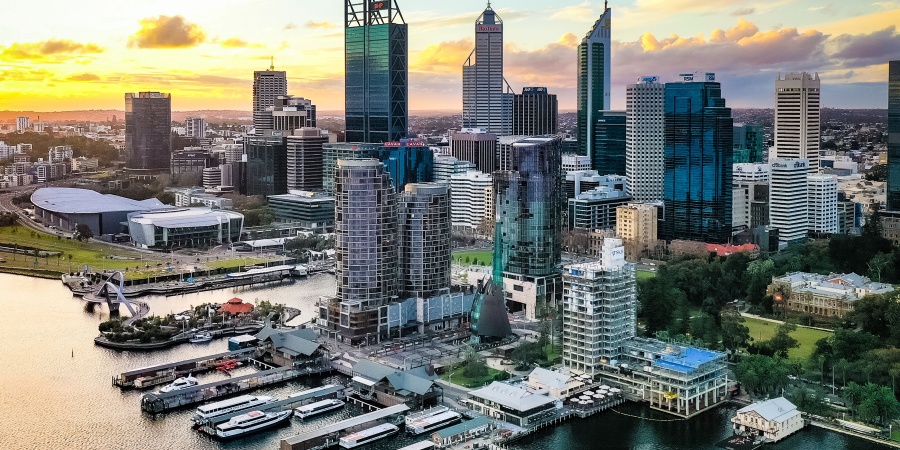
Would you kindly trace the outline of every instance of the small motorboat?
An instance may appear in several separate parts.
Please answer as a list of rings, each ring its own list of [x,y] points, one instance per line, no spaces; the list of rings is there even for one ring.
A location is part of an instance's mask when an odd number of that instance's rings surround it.
[[[210,342],[213,338],[212,334],[208,332],[204,331],[193,335],[189,340],[190,343],[203,343]]]

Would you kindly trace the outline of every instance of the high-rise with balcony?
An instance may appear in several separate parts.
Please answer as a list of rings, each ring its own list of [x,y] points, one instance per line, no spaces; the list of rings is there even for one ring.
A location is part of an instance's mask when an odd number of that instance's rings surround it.
[[[504,61],[503,32],[503,22],[489,5],[475,22],[475,47],[463,65],[463,128],[484,128],[487,132],[502,135],[511,134],[512,126],[513,95],[504,77],[503,70]]]
[[[639,79],[637,83],[628,85],[626,91],[625,174],[629,181],[627,189],[628,194],[636,201],[645,202],[662,201],[663,195],[665,164],[665,85],[659,82],[659,78],[655,76],[647,76]]]
[[[813,75],[803,72],[779,75],[775,82],[776,88],[775,123],[774,129],[776,158],[781,159],[807,159],[809,173],[814,174],[819,171],[820,125],[820,80],[818,74]]]
[[[373,1],[365,0],[345,0],[345,113],[347,142],[371,142],[378,143],[398,141],[408,135],[408,28],[396,0]]]
[[[591,156],[594,152],[594,125],[599,111],[610,110],[610,97],[611,75],[610,69],[611,43],[611,9],[606,5],[603,13],[583,39],[577,50],[577,119],[579,154]]]
[[[159,171],[169,171],[172,148],[171,121],[171,95],[167,93],[153,92],[141,92],[137,94],[125,93],[125,144],[126,168],[134,170]]]
[[[262,130],[269,130],[273,129],[273,120],[269,108],[273,107],[277,97],[287,95],[287,80],[285,71],[274,71],[274,63],[268,70],[258,71],[254,71],[253,94],[253,123],[257,134],[262,134]]]
[[[590,375],[599,374],[603,365],[625,353],[626,343],[635,336],[636,324],[636,286],[634,265],[625,261],[625,250],[620,239],[606,238],[602,244],[600,261],[566,266],[563,273],[563,366]]]
[[[323,162],[324,156],[323,145],[329,141],[328,134],[322,134],[321,129],[310,127],[304,127],[293,131],[286,140],[287,178],[287,190],[318,191],[323,191]]]
[[[494,214],[493,203],[493,175],[472,170],[465,173],[452,175],[449,181],[451,196],[451,215],[452,225],[454,229],[470,232],[481,230],[487,234],[493,227]]]
[[[412,183],[406,185],[405,190],[399,196],[399,219],[398,224],[400,239],[399,245],[400,249],[399,268],[403,298],[411,297],[420,298],[433,297],[450,290],[451,247],[450,193],[447,185],[436,183]]]
[[[807,203],[808,207],[808,231],[814,235],[823,236],[839,233],[838,212],[838,180],[836,175],[817,175],[808,175],[807,181],[808,193]]]
[[[206,139],[207,125],[205,119],[199,118],[190,117],[185,120],[185,137],[191,138],[202,139]]]

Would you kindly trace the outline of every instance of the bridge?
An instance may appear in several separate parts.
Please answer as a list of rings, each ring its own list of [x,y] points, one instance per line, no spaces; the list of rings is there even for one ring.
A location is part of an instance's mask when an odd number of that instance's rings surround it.
[[[145,316],[149,313],[149,307],[146,303],[134,300],[127,299],[123,293],[124,289],[124,275],[121,271],[116,271],[100,284],[99,289],[95,292],[90,293],[83,296],[81,299],[89,304],[100,304],[105,302],[108,306],[111,314],[117,313],[121,304],[124,304],[132,316],[123,322],[123,326],[129,326],[135,321]]]

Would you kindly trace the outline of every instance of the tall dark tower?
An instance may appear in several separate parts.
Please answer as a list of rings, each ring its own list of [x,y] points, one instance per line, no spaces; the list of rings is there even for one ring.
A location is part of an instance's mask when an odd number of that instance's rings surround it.
[[[141,92],[137,94],[125,93],[125,123],[126,165],[127,169],[157,171],[164,170],[168,171],[171,163],[172,144],[171,135],[171,95],[167,93],[153,92]]]
[[[578,107],[577,116],[579,154],[591,156],[593,165],[593,159],[595,135],[594,128],[599,111],[610,110],[610,94],[611,76],[610,67],[611,45],[611,9],[606,4],[603,13],[583,39],[577,50],[577,68],[578,72],[577,87],[577,103]]]
[[[372,1],[368,0],[345,0],[345,113],[347,142],[380,142],[398,141],[406,136],[408,131],[408,28],[395,0]]]
[[[263,135],[262,131],[274,129],[274,121],[269,108],[274,107],[275,101],[278,97],[287,95],[287,86],[286,71],[274,71],[274,58],[271,65],[268,70],[260,71],[254,71],[253,96],[253,121],[257,135]]]
[[[887,190],[887,208],[891,211],[900,211],[900,60],[889,61],[888,107],[888,167]]]

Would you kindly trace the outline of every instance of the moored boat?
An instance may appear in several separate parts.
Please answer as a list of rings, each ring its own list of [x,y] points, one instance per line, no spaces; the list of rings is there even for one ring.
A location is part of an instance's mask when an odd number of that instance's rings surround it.
[[[161,393],[166,393],[184,389],[195,386],[199,384],[198,380],[189,374],[187,377],[178,378],[168,385],[163,387],[158,391]]]
[[[290,418],[293,410],[289,410],[266,413],[257,410],[233,417],[227,422],[216,426],[216,436],[223,439],[227,439],[239,437],[261,431],[268,428],[276,426]]]
[[[253,408],[275,401],[275,398],[267,396],[243,395],[233,398],[201,406],[196,409],[197,414],[194,419],[196,423],[201,423],[210,419],[242,410]]]
[[[347,449],[359,447],[367,443],[375,441],[395,434],[399,431],[399,427],[392,424],[386,423],[354,433],[352,433],[340,438],[339,443],[340,447]]]
[[[304,419],[327,412],[343,408],[345,406],[345,402],[334,399],[329,399],[294,408],[295,416]]]
[[[213,338],[212,334],[208,332],[202,332],[193,335],[189,340],[190,343],[201,343],[210,342]]]

